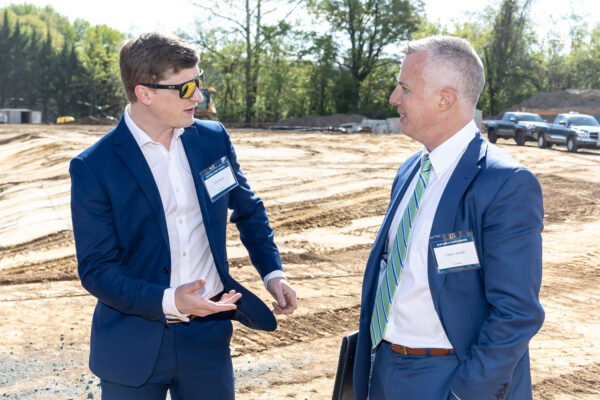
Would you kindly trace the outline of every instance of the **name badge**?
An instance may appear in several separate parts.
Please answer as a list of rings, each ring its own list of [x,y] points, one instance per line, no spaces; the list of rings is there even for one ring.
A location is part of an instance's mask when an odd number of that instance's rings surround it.
[[[437,264],[438,273],[446,273],[481,268],[479,262],[472,232],[457,232],[455,233],[432,236],[430,242]]]
[[[233,173],[228,157],[224,156],[200,173],[202,180],[209,195],[210,199],[213,203],[239,185]]]

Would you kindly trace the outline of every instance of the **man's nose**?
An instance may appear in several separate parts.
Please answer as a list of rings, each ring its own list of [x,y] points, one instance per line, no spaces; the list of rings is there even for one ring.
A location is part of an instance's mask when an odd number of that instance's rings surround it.
[[[401,91],[401,87],[399,86],[397,86],[392,93],[390,97],[389,102],[392,105],[399,105],[400,103]]]
[[[189,98],[192,100],[198,102],[202,102],[203,100],[204,99],[200,90],[201,89],[197,87],[196,89],[195,87],[194,94]]]

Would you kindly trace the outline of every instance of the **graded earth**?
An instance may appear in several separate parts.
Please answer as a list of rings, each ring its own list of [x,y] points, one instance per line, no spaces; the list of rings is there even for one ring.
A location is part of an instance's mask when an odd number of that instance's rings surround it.
[[[286,276],[298,292],[299,308],[293,316],[280,317],[278,330],[271,333],[250,330],[236,323],[231,343],[238,399],[331,399],[341,336],[357,329],[363,271],[372,244],[388,205],[391,183],[401,162],[421,146],[403,135],[384,135],[230,130],[240,164],[253,189],[265,203],[281,254]],[[77,275],[69,205],[69,160],[101,137],[110,127],[96,126],[0,125],[0,339],[0,397],[14,399],[100,399],[98,380],[87,367],[91,316],[96,300],[81,287]],[[541,300],[546,312],[545,324],[530,343],[534,399],[589,400],[600,398],[600,241],[600,151],[567,152],[564,148],[541,150],[533,142],[519,148],[513,141],[499,140],[497,145],[535,173],[543,187],[545,214],[543,273]],[[228,253],[233,276],[268,302],[272,303],[238,238],[235,226],[228,226]]]

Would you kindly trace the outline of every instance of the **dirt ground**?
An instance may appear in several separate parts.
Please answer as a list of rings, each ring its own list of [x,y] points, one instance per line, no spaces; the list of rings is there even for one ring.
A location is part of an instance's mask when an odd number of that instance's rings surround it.
[[[392,180],[400,163],[421,146],[401,135],[357,135],[233,130],[231,135],[243,169],[253,188],[264,201],[274,229],[288,279],[297,289],[300,307],[294,316],[279,318],[279,329],[272,333],[252,331],[236,324],[232,347],[238,399],[331,399],[341,336],[357,328],[362,277],[369,250],[387,208]],[[98,382],[87,367],[90,322],[95,300],[81,288],[77,279],[69,206],[68,160],[106,133],[106,126],[28,126],[0,125],[0,394],[3,398],[36,399],[99,398]],[[543,187],[545,204],[544,273],[541,298],[547,314],[545,324],[531,343],[532,375],[535,399],[600,399],[600,265],[599,261],[600,203],[600,151],[582,151],[572,155],[561,148],[542,151],[533,142],[518,148],[512,140],[500,140],[497,145],[535,172]],[[228,230],[228,250],[233,275],[265,299],[270,300],[239,241],[234,226]]]

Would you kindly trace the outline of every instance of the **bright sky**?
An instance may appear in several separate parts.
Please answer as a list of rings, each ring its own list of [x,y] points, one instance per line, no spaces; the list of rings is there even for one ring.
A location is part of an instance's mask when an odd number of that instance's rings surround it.
[[[204,11],[187,0],[111,0],[93,1],[71,0],[26,0],[27,3],[42,7],[49,4],[60,14],[68,17],[71,22],[78,18],[85,19],[93,25],[105,24],[120,31],[135,34],[148,31],[174,32],[178,29],[194,30],[194,20],[203,20]],[[561,15],[567,15],[573,10],[579,10],[590,28],[600,22],[600,2],[596,0],[534,0],[530,15],[534,20],[539,21],[537,25],[538,33],[544,37],[547,28],[554,26]],[[428,19],[450,26],[454,22],[466,21],[469,17],[469,13],[480,13],[488,4],[496,4],[501,0],[424,0]],[[23,1],[0,0],[0,8],[13,3],[22,3]],[[202,0],[196,0],[201,4],[207,4]],[[567,27],[560,28],[566,33]]]

